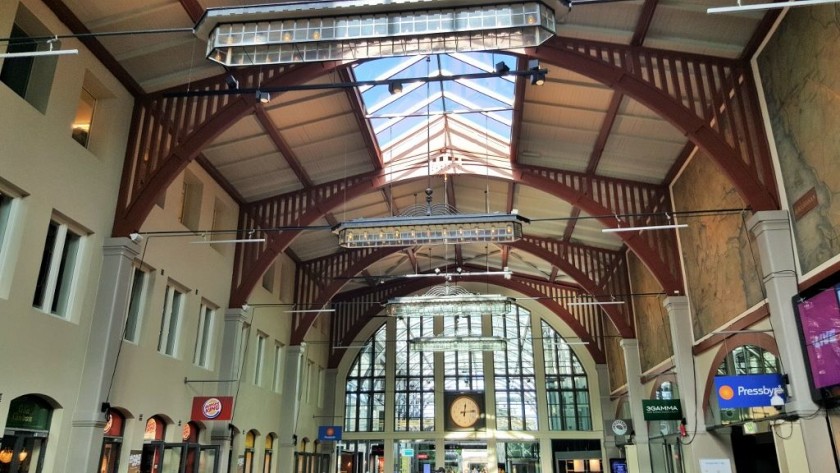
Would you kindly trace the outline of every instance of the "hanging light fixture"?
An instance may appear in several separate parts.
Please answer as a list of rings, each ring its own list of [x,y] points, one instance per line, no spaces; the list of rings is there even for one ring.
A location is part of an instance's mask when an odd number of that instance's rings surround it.
[[[462,287],[445,284],[431,287],[424,295],[390,298],[386,305],[386,314],[393,317],[458,316],[483,315],[500,316],[510,313],[512,306],[512,299],[501,295],[484,295],[471,293]]]
[[[13,450],[8,447],[5,448],[1,450],[0,451],[0,463],[7,464],[11,462],[13,455]]]
[[[349,60],[417,54],[516,49],[538,46],[555,35],[555,11],[541,2],[514,0],[505,4],[489,4],[482,0],[460,0],[454,8],[427,7],[417,2],[361,2],[341,0],[333,2],[311,1],[207,9],[194,28],[196,36],[207,41],[206,57],[227,67],[340,60]],[[418,33],[421,24],[423,32]]]

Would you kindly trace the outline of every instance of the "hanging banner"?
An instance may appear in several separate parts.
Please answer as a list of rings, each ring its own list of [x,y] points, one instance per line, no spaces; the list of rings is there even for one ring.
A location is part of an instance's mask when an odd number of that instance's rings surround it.
[[[785,402],[785,393],[781,374],[761,374],[752,375],[716,376],[714,382],[720,408],[725,409],[750,407],[783,406]]]
[[[321,441],[340,441],[342,438],[342,426],[319,426],[318,435],[318,439]]]
[[[642,400],[643,410],[643,416],[644,420],[682,420],[682,414],[681,405],[679,399],[674,400]]]
[[[194,397],[191,412],[191,420],[196,421],[226,421],[231,420],[233,409],[233,396],[215,396],[213,397]]]

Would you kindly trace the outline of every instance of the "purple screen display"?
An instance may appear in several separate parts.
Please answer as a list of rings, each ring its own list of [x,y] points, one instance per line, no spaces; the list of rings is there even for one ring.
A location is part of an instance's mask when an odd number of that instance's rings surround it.
[[[814,385],[817,389],[840,384],[840,306],[838,306],[838,292],[840,288],[826,290],[808,299],[797,304],[801,324]]]

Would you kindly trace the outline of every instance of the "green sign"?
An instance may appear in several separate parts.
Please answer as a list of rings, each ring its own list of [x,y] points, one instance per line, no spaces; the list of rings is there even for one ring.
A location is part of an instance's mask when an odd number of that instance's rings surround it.
[[[40,431],[49,431],[49,427],[52,410],[48,404],[39,398],[32,396],[25,396],[13,400],[10,404],[6,427],[8,429],[26,429]]]
[[[682,419],[682,413],[680,400],[676,399],[677,400],[642,400],[643,410],[643,417],[645,421],[656,420],[678,420]]]

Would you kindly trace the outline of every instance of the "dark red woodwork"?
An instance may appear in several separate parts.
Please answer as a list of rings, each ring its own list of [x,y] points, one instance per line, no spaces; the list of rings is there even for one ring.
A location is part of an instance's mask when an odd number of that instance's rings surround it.
[[[753,211],[779,209],[778,199],[772,181],[767,181],[765,169],[770,166],[770,156],[765,150],[766,140],[760,115],[756,115],[757,105],[748,64],[737,61],[699,55],[565,38],[555,37],[538,48],[528,50],[528,54],[551,64],[577,72],[603,83],[649,107],[684,133],[693,142],[707,153],[731,181]]]

